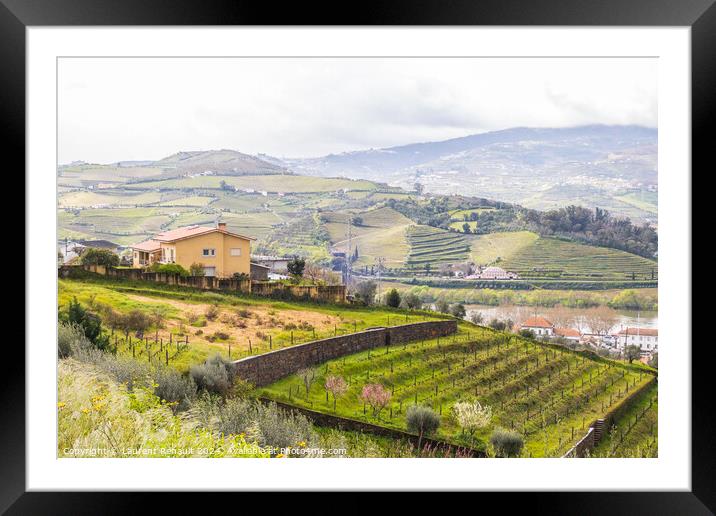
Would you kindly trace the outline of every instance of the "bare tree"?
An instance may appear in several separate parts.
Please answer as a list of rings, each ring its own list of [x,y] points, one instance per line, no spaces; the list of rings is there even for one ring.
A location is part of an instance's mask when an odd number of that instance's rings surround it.
[[[617,322],[617,318],[614,311],[608,307],[604,306],[599,306],[601,307],[591,308],[586,312],[585,317],[592,332],[601,335],[606,335],[609,331]]]
[[[306,367],[299,370],[297,374],[301,379],[303,383],[306,390],[306,400],[308,397],[311,385],[314,383],[317,374],[316,369],[310,367]]]

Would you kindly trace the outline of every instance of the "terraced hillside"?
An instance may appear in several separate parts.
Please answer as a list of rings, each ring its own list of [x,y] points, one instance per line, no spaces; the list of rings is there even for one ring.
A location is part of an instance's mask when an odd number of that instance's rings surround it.
[[[580,278],[587,278],[595,280],[626,280],[633,279],[642,280],[657,279],[657,262],[624,251],[563,241],[555,238],[542,237],[535,240],[530,245],[521,247],[500,263],[502,267],[516,272],[523,277],[554,277],[563,279]]]
[[[503,232],[472,236],[470,239],[471,244],[470,259],[478,265],[489,265],[499,261],[508,260],[519,251],[533,244],[540,237],[536,234],[528,231],[519,231],[517,232]]]
[[[344,252],[347,248],[347,222],[350,217],[360,217],[360,222],[352,226],[351,246],[354,251],[358,247],[358,259],[353,266],[371,265],[375,264],[375,259],[380,256],[385,258],[385,266],[390,267],[403,267],[411,246],[406,238],[406,230],[410,230],[413,224],[411,220],[391,208],[382,207],[376,209],[354,213],[340,212],[326,213],[322,214],[323,225],[330,236],[333,249]]]
[[[410,251],[407,257],[406,265],[411,268],[422,269],[428,266],[433,269],[442,264],[464,261],[468,259],[470,247],[469,243],[463,235],[424,225],[415,225],[407,228],[407,239],[410,245]]]
[[[410,405],[427,404],[441,415],[440,438],[456,443],[469,444],[479,447],[496,427],[513,428],[526,437],[524,456],[560,457],[580,439],[593,420],[604,415],[638,387],[651,379],[652,375],[638,368],[610,361],[592,358],[564,348],[536,343],[507,334],[465,324],[456,336],[426,341],[415,342],[371,350],[330,361],[317,368],[317,376],[307,393],[302,379],[294,374],[269,386],[262,391],[268,397],[315,410],[330,413],[334,412],[334,405],[324,386],[327,376],[341,376],[349,385],[347,393],[336,401],[335,412],[340,416],[398,429],[406,429],[405,413]],[[475,399],[492,408],[493,416],[489,424],[477,432],[475,442],[464,433],[451,416],[451,408],[457,401]],[[378,383],[391,394],[387,406],[375,414],[360,397],[365,385]]]
[[[637,458],[658,456],[658,398],[657,394],[658,386],[654,384],[645,391],[633,405],[623,414],[612,428],[605,429],[605,434],[590,456],[596,457],[626,457]]]

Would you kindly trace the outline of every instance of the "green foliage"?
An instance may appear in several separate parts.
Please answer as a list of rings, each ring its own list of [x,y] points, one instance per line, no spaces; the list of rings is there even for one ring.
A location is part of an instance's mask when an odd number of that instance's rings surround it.
[[[118,266],[120,262],[119,256],[115,253],[107,249],[88,248],[81,254],[81,263],[84,265]]]
[[[385,298],[386,305],[397,309],[400,305],[401,299],[400,295],[397,290],[393,287],[386,295],[386,300]]]
[[[464,305],[460,303],[455,303],[457,304],[452,304],[449,309],[449,313],[455,317],[463,319],[466,315],[466,310]]]
[[[536,338],[535,334],[532,330],[528,329],[522,329],[518,332],[521,337],[534,340]]]
[[[187,410],[191,406],[191,401],[196,397],[197,387],[191,376],[182,375],[174,369],[160,365],[153,373],[154,390],[154,394],[166,401],[171,403],[174,410],[179,411]]]
[[[411,405],[406,412],[406,424],[408,431],[418,434],[420,438],[418,448],[420,448],[420,441],[425,436],[433,435],[438,429],[440,425],[440,416],[430,407],[422,405]]]
[[[200,277],[205,276],[205,272],[204,265],[201,263],[195,262],[190,265],[189,274],[192,276],[196,276]]]
[[[109,339],[107,335],[103,334],[102,327],[102,323],[100,317],[93,313],[87,310],[78,302],[76,298],[70,301],[66,315],[60,314],[60,319],[71,324],[75,324],[82,328],[85,336],[93,345],[99,349],[107,349],[109,345]]]
[[[406,308],[412,310],[420,310],[422,307],[422,302],[419,296],[413,293],[406,293],[402,295],[401,306],[402,308]]]
[[[85,335],[84,330],[79,324],[60,321],[58,325],[58,358],[65,358],[74,355],[78,349],[91,347],[91,343]]]
[[[203,364],[195,365],[190,368],[190,375],[199,389],[205,390],[210,393],[218,394],[222,396],[227,396],[231,391],[235,374],[230,362],[228,362],[220,355],[216,354],[206,360]]]
[[[524,446],[524,439],[520,433],[515,431],[502,428],[496,428],[491,435],[489,441],[494,451],[495,456],[504,458],[515,457],[519,457]]]
[[[639,358],[641,354],[641,348],[637,345],[628,345],[624,351],[625,357],[629,362],[630,364],[635,360]]]
[[[175,263],[163,264],[156,262],[148,269],[152,272],[155,272],[167,274],[171,274],[178,275],[184,277],[190,276],[190,272],[180,265]]]
[[[362,281],[357,284],[354,291],[357,300],[368,306],[373,304],[375,297],[377,289],[377,284],[372,281],[368,280],[366,281]]]
[[[287,263],[287,267],[288,273],[294,277],[299,278],[303,276],[304,270],[306,265],[306,261],[304,258],[296,257]]]

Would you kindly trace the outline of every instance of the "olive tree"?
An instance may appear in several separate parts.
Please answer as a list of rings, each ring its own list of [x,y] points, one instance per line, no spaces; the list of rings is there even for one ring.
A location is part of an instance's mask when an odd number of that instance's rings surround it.
[[[440,416],[430,407],[422,405],[414,405],[409,407],[406,413],[406,422],[408,431],[418,434],[418,450],[421,449],[423,436],[434,434],[440,426]]]

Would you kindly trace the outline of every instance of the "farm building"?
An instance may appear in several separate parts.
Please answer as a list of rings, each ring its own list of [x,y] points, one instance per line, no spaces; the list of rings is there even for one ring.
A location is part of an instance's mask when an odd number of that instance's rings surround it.
[[[176,263],[188,270],[195,263],[203,264],[205,276],[222,277],[230,277],[236,274],[251,274],[250,257],[250,245],[252,238],[227,231],[225,223],[219,223],[214,228],[195,225],[176,229],[157,234],[151,239],[132,246],[133,267],[145,267],[157,262],[163,264]]]
[[[626,327],[615,334],[617,341],[617,346],[623,350],[627,346],[636,345],[640,347],[642,353],[652,353],[658,351],[658,329],[652,328],[642,328]]]
[[[500,267],[493,266],[489,266],[465,278],[470,279],[495,279],[499,280],[510,279],[518,279],[519,277],[516,273],[506,270]]]
[[[288,264],[291,260],[291,258],[282,257],[266,255],[252,255],[251,259],[253,263],[259,264],[269,268],[269,273],[278,274],[283,274],[287,272],[288,268]]]
[[[526,321],[524,321],[520,327],[521,330],[530,330],[537,336],[551,336],[555,335],[555,325],[543,317],[539,316],[529,317]]]

